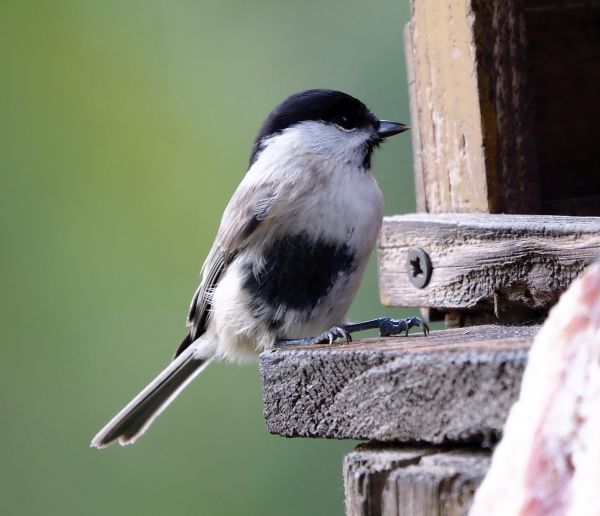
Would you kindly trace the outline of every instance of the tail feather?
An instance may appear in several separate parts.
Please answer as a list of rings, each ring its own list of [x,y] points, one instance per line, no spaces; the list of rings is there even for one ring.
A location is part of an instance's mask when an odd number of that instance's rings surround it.
[[[185,387],[212,361],[213,355],[212,350],[207,348],[204,353],[200,352],[205,344],[197,341],[183,352],[172,362],[107,424],[100,431],[91,441],[91,446],[97,448],[104,448],[117,439],[120,445],[132,444],[170,404]]]

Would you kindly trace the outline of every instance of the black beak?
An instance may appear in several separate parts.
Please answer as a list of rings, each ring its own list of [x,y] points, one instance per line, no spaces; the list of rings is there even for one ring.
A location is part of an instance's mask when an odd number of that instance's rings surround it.
[[[410,129],[410,126],[402,123],[385,120],[379,120],[379,125],[378,134],[380,138],[386,138],[403,132]]]

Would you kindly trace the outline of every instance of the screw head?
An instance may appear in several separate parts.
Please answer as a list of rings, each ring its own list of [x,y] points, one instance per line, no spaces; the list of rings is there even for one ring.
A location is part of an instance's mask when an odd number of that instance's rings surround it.
[[[408,251],[406,266],[408,277],[411,283],[418,288],[424,288],[429,282],[431,277],[432,269],[431,261],[429,255],[423,250],[419,248],[413,248]]]

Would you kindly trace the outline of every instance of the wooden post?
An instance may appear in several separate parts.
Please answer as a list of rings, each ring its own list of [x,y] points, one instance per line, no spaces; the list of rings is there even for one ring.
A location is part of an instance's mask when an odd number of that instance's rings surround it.
[[[360,445],[356,450],[344,457],[344,482],[346,497],[346,515],[351,516],[408,515],[423,516],[453,516],[466,515],[475,491],[481,482],[489,465],[490,452],[478,450],[460,449],[449,451],[439,448],[417,448],[385,447],[378,445]]]
[[[411,3],[412,17],[406,38],[409,42],[406,48],[410,72],[413,118],[412,123],[418,133],[415,137],[417,159],[415,163],[416,185],[423,185],[426,203],[424,210],[430,212],[530,213],[539,209],[535,150],[532,139],[525,136],[533,125],[523,50],[525,44],[522,20],[514,0],[443,2],[432,0],[416,0]]]
[[[405,31],[405,46],[411,104],[418,210],[427,212],[532,213],[583,215],[600,215],[600,153],[600,134],[597,130],[600,108],[600,40],[596,23],[600,14],[600,3],[587,1],[505,0],[452,2],[431,0],[412,0],[412,20]]]

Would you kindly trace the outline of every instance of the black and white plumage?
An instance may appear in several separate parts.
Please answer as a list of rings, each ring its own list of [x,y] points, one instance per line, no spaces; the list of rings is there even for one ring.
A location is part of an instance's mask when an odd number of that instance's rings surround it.
[[[97,434],[91,446],[102,447],[117,439],[122,445],[133,442],[177,395],[213,358],[244,359],[281,343],[298,343],[331,340],[337,336],[350,337],[344,328],[346,313],[354,297],[380,228],[383,216],[383,196],[370,170],[372,152],[384,138],[408,129],[404,124],[379,120],[358,100],[341,92],[326,90],[308,90],[291,96],[272,111],[263,124],[253,146],[248,171],[226,207],[216,239],[202,269],[202,281],[193,297],[188,317],[189,333],[178,348],[174,361]],[[416,323],[426,331],[427,327],[418,318],[386,324],[386,333],[400,333]],[[360,324],[345,326],[350,332],[366,327]],[[365,324],[383,328],[380,319]]]

